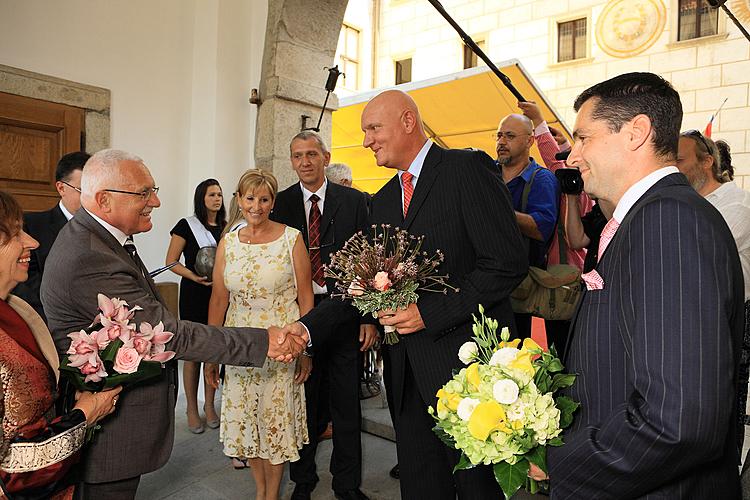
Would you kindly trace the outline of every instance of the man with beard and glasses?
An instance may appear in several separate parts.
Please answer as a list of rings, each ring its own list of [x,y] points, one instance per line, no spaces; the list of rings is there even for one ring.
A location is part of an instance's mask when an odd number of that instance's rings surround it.
[[[510,193],[517,223],[528,245],[528,265],[545,269],[547,262],[547,252],[557,223],[560,191],[556,177],[551,171],[540,165],[530,156],[530,149],[534,143],[534,128],[530,118],[519,114],[510,114],[502,120],[495,135],[496,141],[497,163],[501,170],[503,179]],[[515,313],[515,320],[520,338],[531,337],[531,315]]]

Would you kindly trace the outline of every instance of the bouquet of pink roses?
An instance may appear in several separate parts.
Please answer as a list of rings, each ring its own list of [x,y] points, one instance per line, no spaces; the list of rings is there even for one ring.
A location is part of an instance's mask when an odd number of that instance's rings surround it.
[[[60,370],[71,382],[76,389],[95,392],[121,385],[131,385],[160,375],[164,363],[172,359],[176,353],[165,350],[165,344],[170,341],[174,334],[165,331],[161,321],[155,326],[143,321],[138,329],[131,321],[141,308],[136,306],[129,309],[126,302],[117,298],[111,299],[102,294],[97,294],[99,312],[87,330],[70,333],[71,343],[60,365]]]
[[[370,313],[376,318],[378,311],[403,309],[418,300],[417,291],[447,293],[447,289],[457,290],[446,283],[448,275],[438,275],[438,268],[445,258],[439,250],[432,257],[421,249],[424,238],[410,235],[407,231],[387,225],[372,225],[373,237],[369,238],[361,232],[354,235],[345,243],[344,247],[332,256],[330,263],[325,269],[325,276],[335,278],[338,292],[331,295],[351,299],[354,306],[362,313]],[[400,340],[393,327],[385,327],[385,343],[391,345],[396,343]]]

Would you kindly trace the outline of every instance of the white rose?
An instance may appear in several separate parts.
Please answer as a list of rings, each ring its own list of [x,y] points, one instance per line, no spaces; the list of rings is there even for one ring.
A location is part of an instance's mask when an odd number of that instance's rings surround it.
[[[506,347],[498,350],[492,356],[489,364],[494,366],[498,365],[507,366],[511,362],[515,360],[517,356],[520,352],[518,349],[510,347]]]
[[[467,365],[471,363],[477,356],[478,352],[478,348],[475,342],[470,341],[463,344],[460,348],[458,352],[458,357],[463,363]]]
[[[460,418],[464,421],[468,421],[472,414],[475,409],[480,402],[480,400],[472,398],[463,398],[459,403],[457,409],[457,413]]]
[[[507,379],[495,382],[493,386],[493,396],[500,404],[512,404],[518,399],[519,391],[519,387],[514,381]]]

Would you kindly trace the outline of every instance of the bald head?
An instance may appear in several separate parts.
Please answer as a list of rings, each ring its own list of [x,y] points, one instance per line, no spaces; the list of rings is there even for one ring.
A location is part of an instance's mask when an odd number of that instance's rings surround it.
[[[411,97],[404,92],[396,90],[388,90],[376,96],[366,105],[361,118],[361,127],[365,134],[363,146],[371,149],[374,153],[378,165],[401,170],[407,169],[427,140],[417,105]]]
[[[518,114],[510,114],[501,120],[497,130],[496,149],[498,163],[504,168],[506,167],[515,171],[526,166],[529,160],[530,149],[533,144],[534,138],[533,132],[534,128],[530,119],[524,115]]]

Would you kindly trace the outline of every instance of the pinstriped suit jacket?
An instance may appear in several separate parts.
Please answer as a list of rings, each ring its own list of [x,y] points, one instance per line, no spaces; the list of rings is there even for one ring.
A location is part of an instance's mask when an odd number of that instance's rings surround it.
[[[565,446],[549,449],[549,466],[553,498],[597,499],[610,498],[739,498],[738,460],[734,433],[737,368],[743,324],[742,308],[743,286],[741,266],[732,237],[720,214],[691,188],[682,174],[670,174],[647,191],[625,217],[596,269],[604,279],[604,290],[586,291],[574,321],[566,368],[580,374],[569,395],[582,403],[572,426],[564,435]]]
[[[425,235],[423,249],[431,253],[440,249],[446,258],[439,271],[450,276],[450,283],[461,290],[457,293],[450,292],[446,295],[427,292],[420,293],[417,305],[426,327],[424,331],[402,336],[399,343],[389,347],[396,412],[400,410],[406,357],[408,357],[419,392],[427,404],[434,405],[436,391],[451,378],[452,370],[462,365],[457,356],[458,348],[472,336],[472,314],[477,314],[477,304],[483,304],[487,315],[498,320],[501,325],[512,325],[512,312],[508,296],[527,273],[527,251],[517,225],[507,189],[502,182],[494,162],[483,152],[463,150],[445,150],[434,144],[429,151],[417,182],[406,219],[402,215],[401,189],[398,176],[394,176],[372,199],[371,220],[378,224],[385,223],[404,228],[416,236]]]

